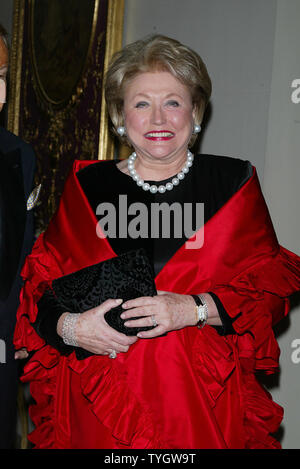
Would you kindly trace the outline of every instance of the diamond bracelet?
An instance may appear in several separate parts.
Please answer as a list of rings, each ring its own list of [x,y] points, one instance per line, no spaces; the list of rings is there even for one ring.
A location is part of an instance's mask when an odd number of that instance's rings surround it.
[[[76,324],[79,318],[80,314],[81,313],[68,313],[64,318],[62,328],[62,336],[63,342],[67,345],[69,345],[77,347],[78,345],[76,338],[75,331]]]

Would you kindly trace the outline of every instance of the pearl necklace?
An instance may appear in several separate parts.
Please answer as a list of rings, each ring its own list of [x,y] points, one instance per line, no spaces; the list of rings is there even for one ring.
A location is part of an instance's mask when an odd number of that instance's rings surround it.
[[[138,186],[142,187],[143,190],[148,191],[148,190],[153,194],[157,192],[163,193],[167,190],[171,190],[180,183],[180,181],[184,179],[185,175],[189,172],[190,167],[194,164],[193,163],[194,156],[188,149],[187,153],[187,158],[185,164],[181,170],[177,175],[177,176],[173,178],[171,182],[166,183],[165,185],[151,185],[143,180],[137,173],[134,167],[135,161],[137,157],[136,152],[134,152],[129,156],[127,165],[129,173]]]

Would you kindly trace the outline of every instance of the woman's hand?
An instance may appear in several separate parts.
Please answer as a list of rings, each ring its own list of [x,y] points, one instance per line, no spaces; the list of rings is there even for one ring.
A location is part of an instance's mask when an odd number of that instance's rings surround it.
[[[107,300],[97,307],[89,310],[81,314],[76,324],[75,334],[78,345],[84,349],[92,353],[102,355],[107,355],[114,351],[117,353],[123,352],[127,352],[130,346],[138,340],[136,336],[129,337],[117,331],[109,326],[104,318],[104,314],[111,309],[119,305],[122,300],[109,299]],[[60,318],[58,322],[57,329],[58,334],[62,337],[62,325],[66,312]]]
[[[138,333],[138,337],[145,338],[150,338],[159,336],[169,331],[181,329],[188,326],[192,326],[197,323],[197,319],[194,299],[189,295],[178,294],[162,291],[157,291],[158,295],[153,297],[142,297],[127,301],[122,305],[126,310],[122,313],[121,318],[128,319],[125,323],[126,327],[138,327],[153,326],[153,318],[158,325],[154,329]],[[140,316],[146,316],[145,318],[129,320],[135,318]]]
[[[18,359],[24,359],[28,358],[29,355],[26,348],[23,348],[18,350],[15,352],[14,358],[17,360]]]
[[[142,297],[127,301],[122,305],[125,310],[121,317],[126,320],[125,325],[128,327],[138,327],[153,326],[155,320],[157,326],[151,330],[138,333],[138,337],[143,338],[151,338],[156,337],[173,330],[178,330],[188,326],[195,326],[198,322],[194,300],[191,295],[176,294],[164,291],[157,291],[158,295],[153,297]],[[203,294],[208,307],[208,324],[213,325],[222,325],[219,315],[216,305],[210,294],[205,293]],[[140,319],[131,319],[141,316],[147,316]]]

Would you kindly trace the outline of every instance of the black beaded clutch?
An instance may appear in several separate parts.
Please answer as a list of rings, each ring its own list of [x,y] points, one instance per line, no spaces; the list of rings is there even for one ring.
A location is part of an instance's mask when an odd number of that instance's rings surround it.
[[[110,298],[116,299],[121,298],[125,301],[143,296],[153,296],[157,294],[154,278],[153,269],[145,250],[141,248],[123,254],[91,266],[86,267],[71,274],[58,278],[52,282],[52,287],[63,311],[67,311],[73,313],[82,313],[101,304],[106,300]],[[122,304],[112,309],[105,314],[105,319],[109,325],[118,331],[128,336],[136,335],[138,332],[152,329],[154,326],[142,327],[133,327],[129,328],[124,325],[124,321],[120,316],[123,311]]]

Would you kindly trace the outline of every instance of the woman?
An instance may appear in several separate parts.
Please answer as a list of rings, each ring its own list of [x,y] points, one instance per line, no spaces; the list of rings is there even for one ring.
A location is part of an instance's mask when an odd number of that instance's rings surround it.
[[[114,57],[106,78],[106,97],[109,111],[116,133],[133,147],[135,153],[126,161],[76,161],[66,185],[59,209],[46,232],[40,236],[23,270],[25,282],[15,335],[16,349],[26,348],[34,353],[25,367],[23,381],[29,383],[36,403],[30,410],[36,428],[29,438],[39,448],[277,448],[281,445],[270,435],[277,430],[282,418],[282,410],[256,381],[255,374],[259,369],[272,374],[278,367],[279,350],[271,328],[288,310],[288,296],[300,288],[300,260],[296,255],[279,246],[259,185],[254,167],[248,161],[208,155],[192,156],[188,149],[201,129],[203,114],[211,93],[211,83],[204,64],[197,54],[177,41],[161,36],[154,36],[127,46]],[[121,303],[123,299],[109,299],[97,307],[78,315],[60,308],[54,297],[45,297],[52,280],[141,247],[146,250],[153,265],[157,295],[135,298],[123,303],[125,326],[152,327],[132,337],[116,331],[105,322],[104,314]],[[153,214],[158,204],[175,208],[181,209],[167,220],[167,233],[163,231],[164,213],[161,222]],[[118,223],[107,226],[102,203],[113,205]],[[91,355],[81,360],[75,358],[79,347]],[[126,201],[128,231],[124,236],[124,201]],[[137,203],[147,216],[135,220]],[[193,230],[186,230],[183,219],[192,219]]]

